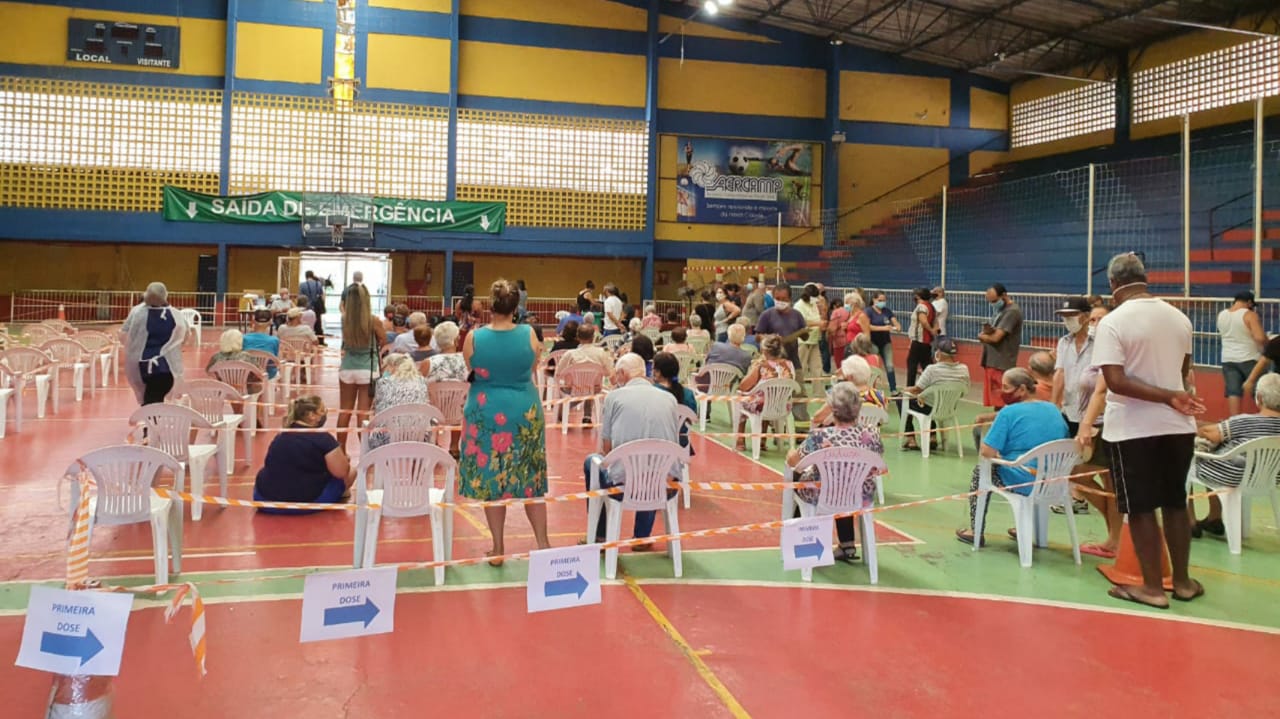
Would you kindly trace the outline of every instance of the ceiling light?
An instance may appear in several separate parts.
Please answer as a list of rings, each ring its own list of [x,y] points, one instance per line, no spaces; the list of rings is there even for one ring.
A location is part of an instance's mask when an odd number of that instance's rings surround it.
[[[716,0],[706,0],[704,7],[704,12],[708,15],[715,15],[719,12],[719,7],[716,3]]]

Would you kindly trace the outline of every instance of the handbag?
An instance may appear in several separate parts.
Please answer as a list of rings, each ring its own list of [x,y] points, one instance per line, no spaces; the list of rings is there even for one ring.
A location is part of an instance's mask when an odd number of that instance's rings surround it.
[[[370,352],[371,357],[370,376],[367,393],[371,400],[376,396],[376,369],[378,365],[378,360],[376,347],[377,343],[376,337],[371,337]]]

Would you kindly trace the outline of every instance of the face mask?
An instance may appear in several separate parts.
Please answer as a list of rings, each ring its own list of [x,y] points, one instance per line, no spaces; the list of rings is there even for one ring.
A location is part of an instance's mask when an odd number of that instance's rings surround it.
[[[1005,303],[1003,299],[998,299],[989,303],[999,311],[1005,307]]]
[[[843,306],[846,312],[851,312],[852,308],[850,304],[846,304]]]
[[[1074,335],[1079,331],[1083,324],[1081,318],[1077,317],[1063,317],[1063,323],[1069,333]]]
[[[1091,338],[1095,337],[1096,329],[1096,325],[1090,325],[1088,328],[1087,336]]]
[[[716,299],[720,301],[724,301],[725,300],[727,295],[722,292],[720,292],[716,294]]]
[[[1006,405],[1017,404],[1020,400],[1016,392],[1006,392],[1002,390],[1001,395],[1002,402]]]
[[[775,309],[782,311],[787,311],[790,307],[790,303],[786,301],[775,301]]]
[[[317,421],[317,426],[324,426],[327,421],[327,411],[318,416]]]
[[[882,310],[887,307],[887,301],[875,301],[875,307]]]

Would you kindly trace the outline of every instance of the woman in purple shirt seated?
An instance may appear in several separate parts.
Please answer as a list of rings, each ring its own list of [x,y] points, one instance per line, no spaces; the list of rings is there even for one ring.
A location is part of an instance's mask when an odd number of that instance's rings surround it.
[[[255,501],[330,503],[342,501],[355,477],[355,469],[333,435],[321,429],[327,420],[327,409],[319,396],[305,396],[293,400],[285,422],[287,428],[297,430],[315,430],[283,432],[277,435],[270,445],[263,465],[256,477],[253,495]],[[305,514],[316,510],[264,509],[260,512],[282,514]]]

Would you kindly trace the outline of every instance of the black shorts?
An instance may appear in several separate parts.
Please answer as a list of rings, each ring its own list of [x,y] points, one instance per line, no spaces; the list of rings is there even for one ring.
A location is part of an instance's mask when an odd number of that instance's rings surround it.
[[[1111,443],[1111,471],[1116,490],[1119,512],[1126,514],[1139,514],[1152,512],[1159,508],[1184,508],[1186,503],[1186,482],[1194,451],[1194,433],[1138,438]]]
[[[1098,426],[1097,433],[1094,437],[1090,458],[1084,463],[1097,467],[1110,467],[1111,457],[1111,445],[1102,438],[1102,427]],[[1068,427],[1068,438],[1074,438],[1078,435],[1079,423],[1069,420],[1063,415]]]

